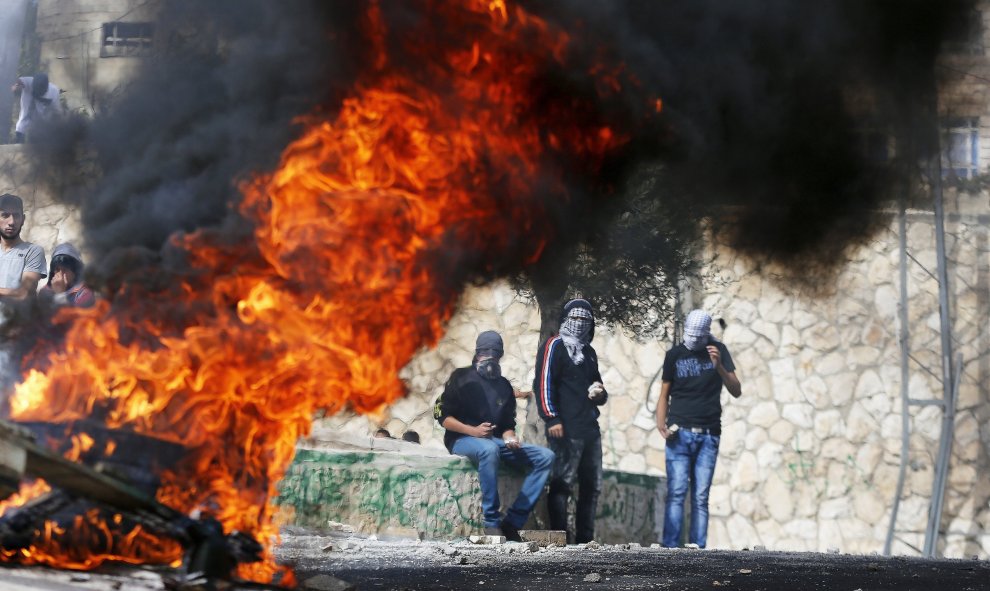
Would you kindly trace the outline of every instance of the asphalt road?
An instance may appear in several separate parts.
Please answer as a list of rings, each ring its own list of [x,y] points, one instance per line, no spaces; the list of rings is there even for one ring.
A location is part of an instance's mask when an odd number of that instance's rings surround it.
[[[339,541],[321,536],[295,536],[283,540],[280,559],[294,563],[299,581],[324,573],[354,584],[360,590],[384,589],[397,590],[453,589],[524,591],[550,589],[573,590],[697,590],[768,591],[831,590],[854,591],[893,590],[917,590],[990,591],[990,561],[933,559],[832,554],[753,551],[675,550],[619,546],[550,548],[532,552],[523,545],[487,546],[458,543],[383,542],[364,540]]]
[[[361,591],[379,590],[402,591],[432,589],[485,591],[568,590],[771,591],[873,591],[878,590],[917,591],[990,591],[990,561],[937,559],[762,551],[674,550],[620,546],[548,548],[540,549],[523,544],[475,545],[465,541],[454,542],[381,541],[343,535],[321,535],[296,531],[285,533],[275,554],[280,562],[293,564],[303,591],[341,591],[348,587]],[[0,564],[0,591],[163,591],[176,572],[166,567],[137,567],[126,565],[105,565],[95,572],[82,573],[56,569]],[[273,589],[266,585],[233,585],[231,591]],[[321,584],[308,588],[306,582],[317,579]]]

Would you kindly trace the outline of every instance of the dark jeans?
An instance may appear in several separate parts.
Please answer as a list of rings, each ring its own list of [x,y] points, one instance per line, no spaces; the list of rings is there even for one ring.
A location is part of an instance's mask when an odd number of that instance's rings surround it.
[[[667,477],[667,493],[662,543],[663,547],[678,547],[680,543],[684,504],[689,488],[691,493],[691,510],[688,541],[702,548],[706,548],[709,513],[709,492],[713,479],[720,441],[720,435],[698,434],[682,430],[676,436],[667,440],[665,453]]]
[[[576,513],[576,528],[572,540],[577,543],[591,542],[594,538],[594,523],[597,507],[597,502],[602,486],[602,453],[601,436],[599,434],[587,439],[548,438],[548,444],[556,457],[551,474],[548,498],[548,507],[551,529],[568,531],[568,538],[572,538],[567,526],[568,502],[576,483],[579,490]]]

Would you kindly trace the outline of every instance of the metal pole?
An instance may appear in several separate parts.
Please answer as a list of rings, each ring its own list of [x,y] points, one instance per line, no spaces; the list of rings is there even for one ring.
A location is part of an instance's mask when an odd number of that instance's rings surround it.
[[[899,235],[900,257],[899,265],[900,297],[899,316],[900,320],[899,339],[901,350],[901,442],[900,465],[889,525],[883,551],[885,557],[890,555],[903,488],[908,461],[910,421],[909,368],[910,357],[909,346],[909,326],[907,272],[908,265],[906,231],[906,209],[905,198],[900,199],[899,224]]]
[[[944,494],[952,443],[954,416],[953,392],[954,386],[952,360],[951,318],[949,309],[947,259],[945,247],[943,200],[941,177],[941,149],[937,149],[933,158],[933,167],[932,184],[934,201],[935,231],[937,254],[942,361],[943,415],[938,455],[936,460],[932,499],[923,552],[925,556],[934,557],[935,553],[943,505]]]

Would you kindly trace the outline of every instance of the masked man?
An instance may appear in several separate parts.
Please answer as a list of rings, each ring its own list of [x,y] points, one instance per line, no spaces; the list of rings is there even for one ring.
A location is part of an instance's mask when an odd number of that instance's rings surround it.
[[[684,502],[689,486],[692,492],[689,543],[703,549],[707,542],[709,492],[713,478],[720,441],[721,393],[723,384],[732,396],[738,398],[741,394],[741,388],[730,353],[724,344],[714,339],[710,333],[711,317],[702,310],[694,310],[687,316],[682,343],[667,351],[663,364],[661,391],[657,407],[657,426],[666,443],[665,459],[667,476],[667,491],[662,545],[666,547],[676,547],[680,544]]]
[[[601,435],[598,421],[599,407],[607,402],[607,393],[603,387],[595,350],[590,345],[594,335],[594,319],[590,303],[582,299],[573,299],[564,306],[559,333],[542,344],[537,355],[534,389],[540,415],[546,425],[548,442],[556,457],[552,473],[548,498],[549,517],[552,529],[568,531],[568,540],[578,543],[593,541],[598,497],[602,486],[602,454]],[[567,508],[575,483],[579,490],[576,513],[576,528],[572,535],[567,526]]]
[[[543,447],[521,443],[515,432],[516,405],[513,386],[502,376],[499,361],[503,354],[503,344],[500,335],[493,331],[485,331],[478,336],[472,367],[456,369],[449,378],[434,410],[435,419],[446,429],[444,443],[450,453],[468,457],[478,467],[485,533],[500,531],[510,541],[522,541],[518,530],[523,528],[545,485],[554,457],[551,451]],[[503,518],[501,514],[497,482],[498,469],[501,461],[529,469],[518,496]]]
[[[22,77],[17,79],[12,88],[15,95],[20,94],[20,113],[15,129],[16,143],[23,143],[33,124],[48,117],[53,113],[60,112],[61,108],[59,101],[60,88],[50,83],[46,74],[40,73],[32,77]]]

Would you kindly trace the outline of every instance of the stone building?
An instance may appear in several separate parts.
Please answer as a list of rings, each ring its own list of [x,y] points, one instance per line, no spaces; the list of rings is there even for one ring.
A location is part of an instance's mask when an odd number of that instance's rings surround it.
[[[935,481],[943,412],[937,403],[904,405],[906,400],[942,400],[938,265],[936,219],[930,206],[891,215],[889,226],[852,254],[830,293],[811,300],[763,276],[714,239],[709,245],[713,262],[692,299],[727,324],[720,337],[733,351],[745,394],[735,401],[725,394],[721,453],[711,497],[710,547],[824,551],[833,548],[856,553],[882,552],[890,534],[892,554],[921,554]],[[990,262],[990,194],[980,180],[990,165],[990,63],[984,50],[990,3],[983,1],[976,19],[980,35],[968,46],[952,48],[941,64],[944,168],[951,173],[944,189],[948,319],[954,352],[959,355],[957,400],[938,555],[990,557]],[[518,387],[527,388],[532,380],[540,320],[537,308],[502,283],[468,290],[438,347],[420,354],[401,372],[410,394],[375,418],[342,414],[321,419],[321,428],[368,435],[380,424],[396,434],[414,428],[428,447],[441,448],[442,432],[432,419],[432,406],[451,370],[470,361],[474,338],[480,330],[497,329],[507,343],[503,371]],[[36,9],[36,65],[64,89],[66,106],[95,113],[111,100],[149,43],[154,43],[154,3],[123,0],[37,0]],[[615,326],[598,331],[595,342],[611,399],[601,415],[606,468],[656,476],[664,472],[664,452],[653,415],[659,389],[658,374],[668,342],[635,340]],[[79,239],[74,212],[34,186],[18,146],[1,146],[0,151],[0,190],[20,192],[31,206],[27,237],[50,250],[58,241]],[[905,477],[898,497],[898,482],[903,464]]]

